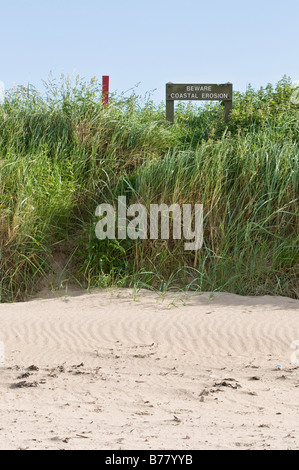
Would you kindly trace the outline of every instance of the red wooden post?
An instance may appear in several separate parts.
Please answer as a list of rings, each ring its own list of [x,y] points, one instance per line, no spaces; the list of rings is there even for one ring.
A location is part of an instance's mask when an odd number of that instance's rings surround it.
[[[109,76],[103,76],[102,79],[102,102],[103,106],[105,106],[109,104]]]

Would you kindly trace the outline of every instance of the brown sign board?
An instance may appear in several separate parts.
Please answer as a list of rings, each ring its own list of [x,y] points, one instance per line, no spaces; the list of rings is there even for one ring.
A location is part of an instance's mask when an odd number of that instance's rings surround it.
[[[223,101],[225,108],[225,119],[228,120],[229,114],[232,108],[233,92],[233,86],[231,83],[221,84],[182,84],[166,83],[166,118],[172,122],[174,121],[174,101],[179,100],[187,101],[189,100],[196,101],[200,100],[205,101]]]
[[[166,93],[167,97],[167,100],[208,100],[206,101],[215,100],[228,101],[232,100],[232,84],[224,84],[220,85],[210,84],[166,84],[167,89]]]

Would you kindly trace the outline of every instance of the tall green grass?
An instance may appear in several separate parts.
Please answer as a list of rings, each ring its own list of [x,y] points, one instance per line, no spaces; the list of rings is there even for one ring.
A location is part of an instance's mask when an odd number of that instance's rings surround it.
[[[53,257],[63,254],[66,260],[65,281],[87,287],[128,286],[145,287],[164,291],[171,288],[204,291],[224,291],[247,295],[281,295],[299,298],[298,213],[298,135],[298,110],[291,102],[292,87],[285,77],[274,87],[270,85],[257,91],[249,87],[245,93],[235,93],[233,110],[229,124],[224,123],[221,104],[198,107],[191,104],[179,103],[176,109],[176,119],[173,127],[166,121],[164,105],[155,105],[148,95],[145,100],[133,93],[129,98],[112,96],[109,108],[103,108],[101,102],[101,85],[94,79],[88,84],[77,79],[74,84],[65,76],[60,81],[48,80],[43,97],[33,88],[20,87],[8,93],[4,104],[0,106],[0,302],[23,300],[37,291],[45,279],[49,279],[53,270]],[[128,204],[139,202],[148,207],[154,203],[202,203],[204,207],[204,246],[196,253],[184,251],[183,240],[98,240],[95,235],[95,208],[103,201],[116,205],[119,195],[126,195]]]

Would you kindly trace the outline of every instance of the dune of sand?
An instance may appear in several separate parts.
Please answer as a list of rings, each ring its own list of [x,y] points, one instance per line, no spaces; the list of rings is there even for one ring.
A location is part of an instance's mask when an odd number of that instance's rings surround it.
[[[229,294],[168,294],[164,297],[142,290],[135,296],[130,289],[70,295],[56,298],[39,298],[29,302],[0,305],[0,343],[3,353],[0,378],[0,449],[54,449],[152,450],[243,449],[298,449],[299,357],[299,301],[282,297],[245,297]]]

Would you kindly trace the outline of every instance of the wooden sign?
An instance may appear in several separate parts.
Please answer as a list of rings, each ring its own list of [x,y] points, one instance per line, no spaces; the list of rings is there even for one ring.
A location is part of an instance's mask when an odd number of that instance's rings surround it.
[[[225,113],[225,118],[227,121],[232,108],[233,96],[233,86],[231,83],[221,84],[180,84],[166,83],[166,117],[170,122],[174,122],[174,100],[209,101],[220,101],[224,103]]]

